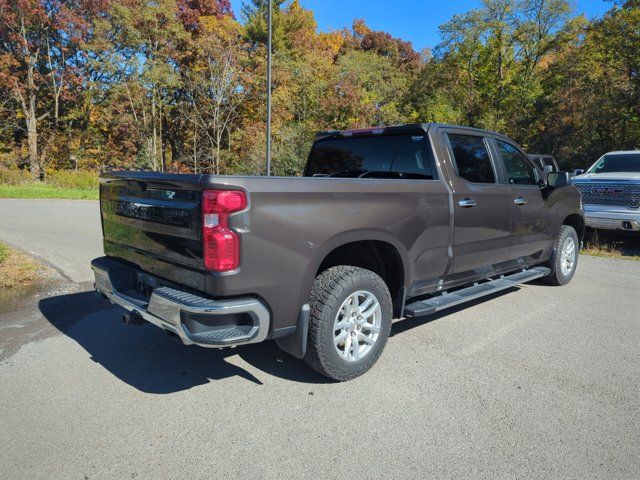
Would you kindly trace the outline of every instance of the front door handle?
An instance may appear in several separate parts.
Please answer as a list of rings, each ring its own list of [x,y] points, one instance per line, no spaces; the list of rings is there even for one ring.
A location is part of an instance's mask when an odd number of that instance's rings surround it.
[[[476,204],[475,200],[474,200],[470,198],[464,198],[458,202],[460,207],[465,208],[470,208],[475,206]]]
[[[513,200],[514,204],[520,206],[525,205],[527,204],[527,200],[523,197],[518,197]]]

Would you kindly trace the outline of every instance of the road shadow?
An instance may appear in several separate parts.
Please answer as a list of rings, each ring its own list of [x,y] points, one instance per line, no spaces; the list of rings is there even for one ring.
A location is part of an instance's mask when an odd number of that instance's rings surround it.
[[[158,394],[166,394],[186,390],[194,387],[230,377],[240,377],[261,386],[263,382],[250,371],[234,364],[233,357],[239,357],[258,370],[287,380],[311,384],[326,383],[331,381],[318,374],[302,362],[281,351],[272,341],[226,349],[209,349],[184,345],[170,338],[158,328],[149,324],[138,326],[124,326],[120,320],[123,309],[112,305],[93,291],[54,296],[42,300],[37,304],[43,316],[61,332],[74,340],[88,352],[92,360],[98,363],[122,381],[143,392]]]
[[[41,313],[56,329],[74,340],[88,352],[92,359],[122,381],[145,393],[166,394],[177,392],[231,377],[239,377],[259,385],[264,383],[250,371],[234,363],[234,357],[238,357],[259,371],[287,380],[309,384],[332,383],[328,379],[312,370],[302,361],[298,360],[283,352],[271,341],[233,348],[210,349],[184,345],[166,335],[158,328],[149,324],[138,326],[124,326],[121,321],[122,309],[109,303],[93,290],[54,296],[40,300],[38,304]],[[395,336],[483,302],[517,291],[516,287],[428,316],[397,321],[392,326],[391,336]]]

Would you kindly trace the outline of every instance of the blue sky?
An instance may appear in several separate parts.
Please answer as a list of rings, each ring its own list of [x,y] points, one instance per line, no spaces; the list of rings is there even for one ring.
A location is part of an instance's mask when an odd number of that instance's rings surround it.
[[[320,0],[300,0],[305,7],[313,10],[320,29],[324,31],[349,27],[355,18],[364,18],[369,26],[376,30],[384,30],[395,36],[412,42],[416,49],[434,46],[439,43],[438,26],[449,20],[455,14],[480,6],[482,0]],[[602,0],[574,0],[575,12],[585,14],[589,18],[600,15],[610,8],[612,4]],[[231,0],[234,11],[239,18],[243,0]]]

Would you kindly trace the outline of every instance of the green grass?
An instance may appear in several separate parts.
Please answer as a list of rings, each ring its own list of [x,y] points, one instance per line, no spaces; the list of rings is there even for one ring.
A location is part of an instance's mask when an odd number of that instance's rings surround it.
[[[62,188],[66,188],[88,190],[98,190],[99,184],[98,173],[93,172],[60,170],[49,172],[46,179],[46,183]]]
[[[52,199],[77,199],[98,200],[98,189],[94,189],[63,187],[46,183],[27,183],[15,185],[0,184],[0,198],[24,198],[33,199],[37,198]]]
[[[0,243],[0,264],[2,264],[5,260],[7,258],[8,252],[7,247],[2,243]]]
[[[28,171],[22,170],[0,168],[0,198],[47,198],[70,199],[98,199],[98,173],[87,171],[73,171],[67,170],[49,171],[44,182],[33,180]]]

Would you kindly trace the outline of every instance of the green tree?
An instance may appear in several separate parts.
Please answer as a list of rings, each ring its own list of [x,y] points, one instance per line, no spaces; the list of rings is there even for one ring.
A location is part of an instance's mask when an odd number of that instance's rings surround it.
[[[71,102],[74,98],[75,90],[81,83],[82,72],[80,63],[82,56],[80,49],[90,30],[88,22],[98,14],[98,4],[77,0],[68,2],[57,0],[42,2],[34,0],[0,0],[0,93],[4,102],[11,105],[26,134],[29,169],[36,179],[41,173],[53,140],[61,126],[62,102]],[[46,128],[42,129],[44,121]]]
[[[590,23],[585,20],[572,23],[565,34],[570,40],[561,51],[546,73],[544,86],[545,94],[543,108],[546,113],[544,128],[545,133],[537,138],[539,145],[547,146],[565,160],[567,167],[588,166],[606,151],[640,148],[640,48],[640,9],[628,3],[612,8],[603,18]]]
[[[176,90],[180,87],[181,77],[177,67],[177,57],[182,45],[188,41],[188,35],[177,14],[178,10],[175,0],[159,0],[155,3],[142,0],[124,0],[112,5],[107,18],[96,23],[96,38],[91,45],[93,56],[102,60],[99,66],[105,69],[103,76],[108,82],[106,86],[115,100],[126,100],[139,147],[140,160],[155,170],[164,170],[166,165],[166,152],[163,140],[163,127]]]

